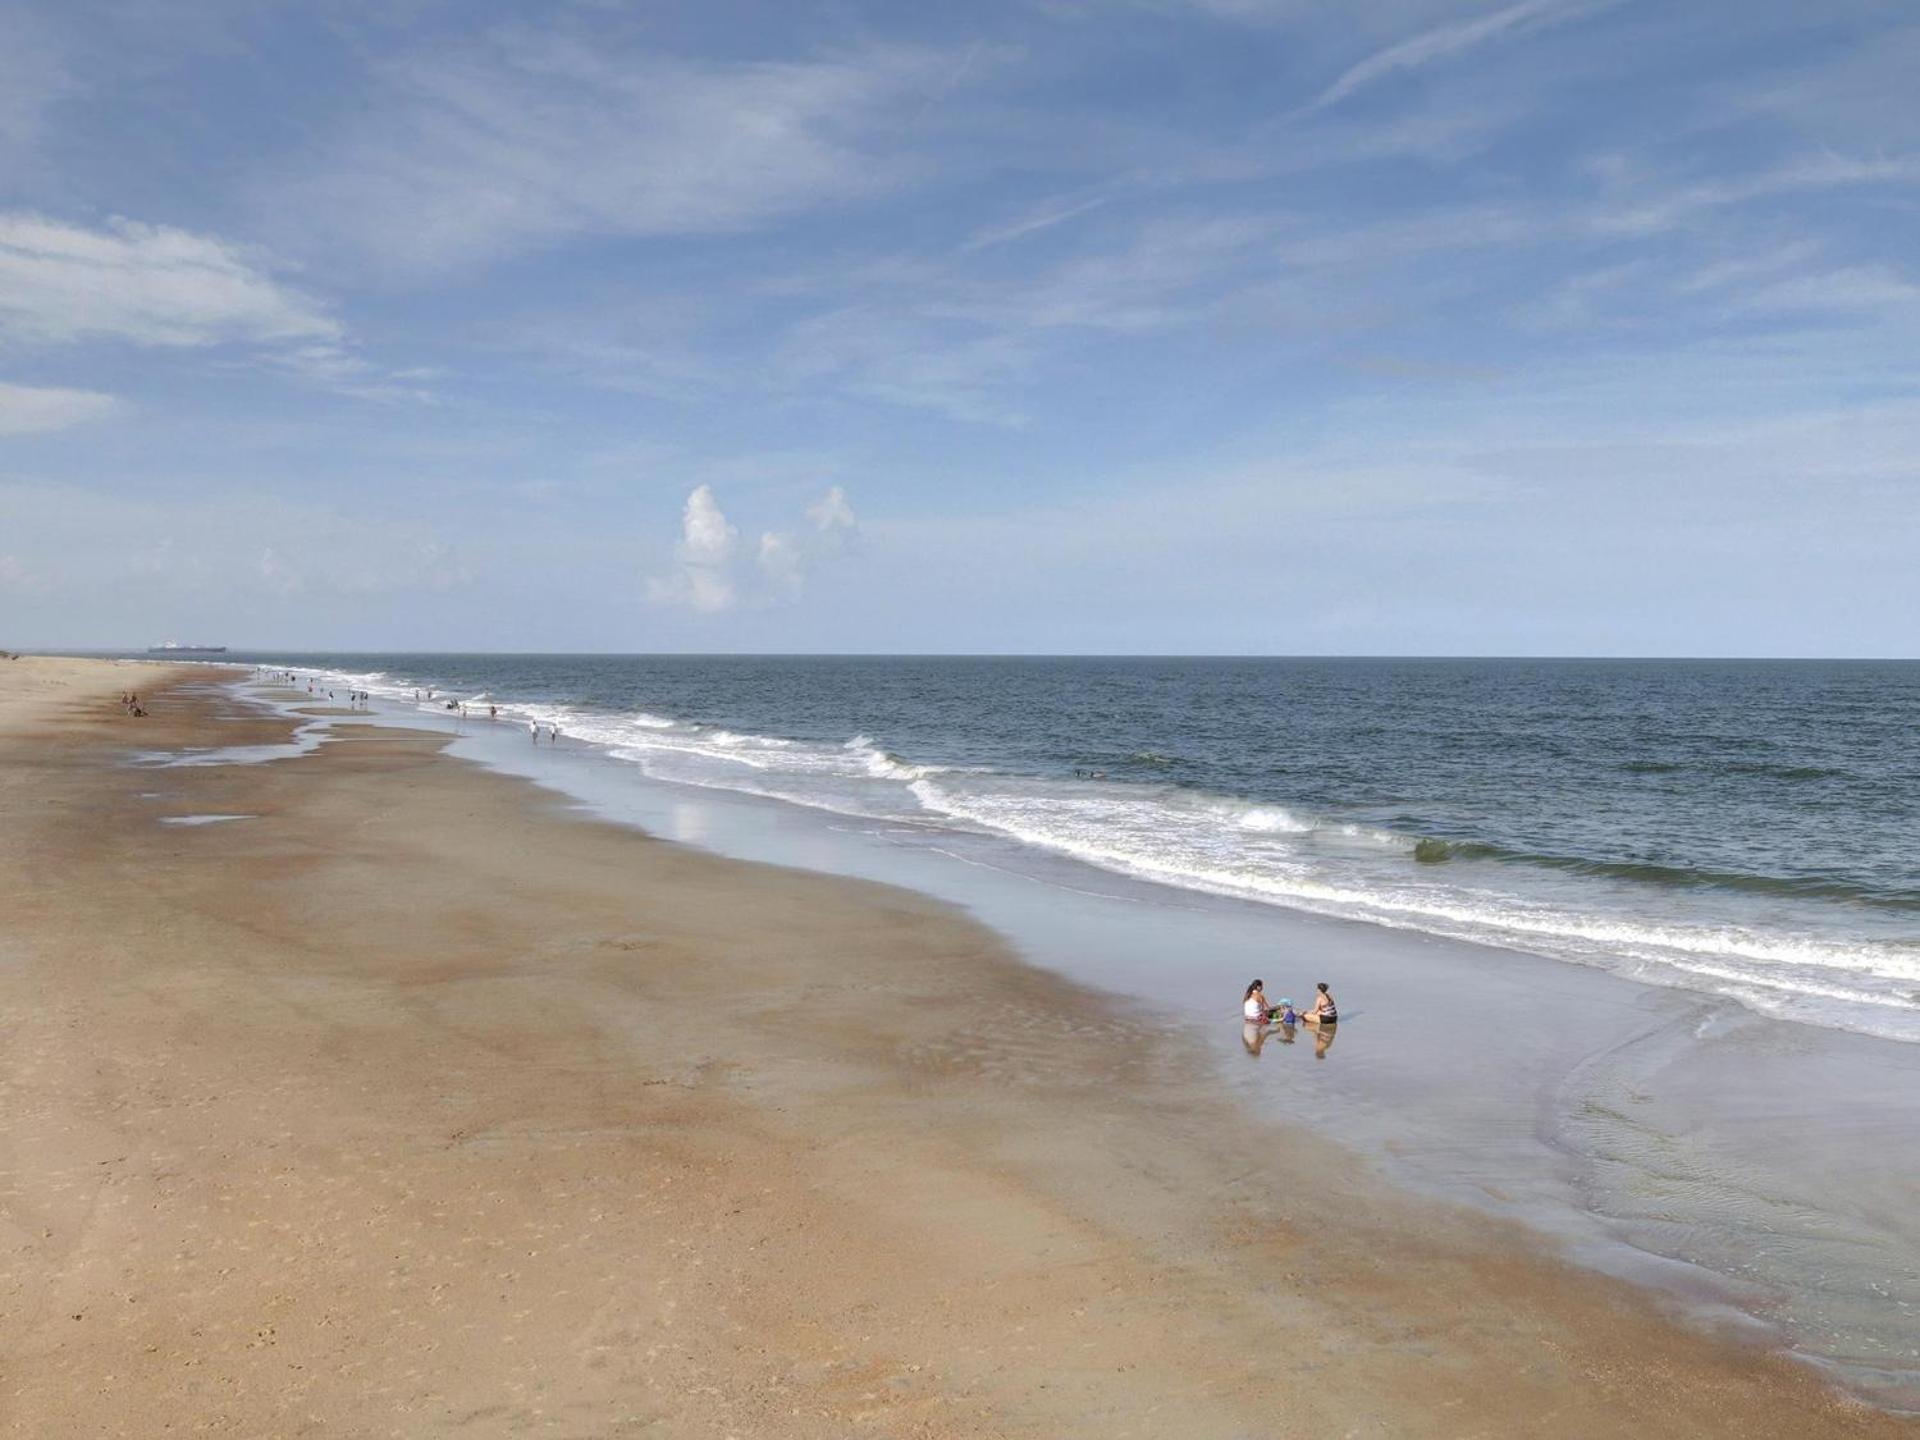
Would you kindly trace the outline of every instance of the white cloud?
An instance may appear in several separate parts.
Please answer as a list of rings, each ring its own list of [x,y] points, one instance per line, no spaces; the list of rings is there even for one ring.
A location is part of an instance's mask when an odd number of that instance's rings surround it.
[[[1632,236],[1655,235],[1676,228],[1706,212],[1819,191],[1885,186],[1909,186],[1920,180],[1920,159],[1912,156],[1859,158],[1827,152],[1755,174],[1701,181],[1633,195],[1630,191],[1631,178],[1623,162],[1604,167],[1603,175],[1615,192],[1594,218],[1594,227],[1604,233],[1619,233]]]
[[[774,372],[791,384],[831,382],[856,395],[904,407],[929,410],[966,423],[1019,427],[1027,422],[1019,388],[1057,343],[1069,343],[1080,334],[1146,335],[1220,316],[1224,290],[1246,282],[1245,267],[1271,262],[1279,221],[1273,216],[1173,214],[1130,227],[1120,244],[1096,245],[1045,267],[988,268],[969,262],[902,261],[870,266],[861,275],[862,299],[797,321],[780,337]],[[840,284],[839,276],[827,276],[822,286]]]
[[[392,67],[366,116],[308,163],[309,176],[269,194],[273,210],[296,213],[390,266],[409,269],[478,261],[550,245],[573,235],[652,236],[728,233],[878,191],[905,173],[895,151],[902,121],[952,74],[952,58],[924,51],[876,50],[838,58],[752,63],[699,61],[568,34],[499,33],[455,52],[435,52]]]
[[[116,218],[96,230],[27,213],[0,213],[0,336],[43,342],[67,342],[99,337],[169,347],[337,338],[341,328],[310,299],[276,281],[241,249],[211,236]]]
[[[722,512],[710,487],[702,484],[689,493],[682,513],[682,537],[677,548],[678,569],[672,576],[648,581],[648,596],[655,604],[679,604],[707,614],[732,608],[738,597],[731,571],[738,532]]]
[[[1501,9],[1437,25],[1376,52],[1348,68],[1306,107],[1307,113],[1326,109],[1384,78],[1452,59],[1491,42],[1570,22],[1610,6],[1618,0],[1521,0]]]
[[[348,343],[321,340],[273,352],[263,357],[265,363],[289,375],[336,393],[366,400],[433,403],[438,397],[428,382],[441,378],[438,370],[420,368],[385,371],[356,352]]]
[[[721,510],[710,486],[703,484],[691,491],[683,508],[681,540],[676,548],[677,568],[672,575],[648,580],[648,599],[655,604],[684,606],[705,613],[717,613],[744,604],[760,605],[797,599],[804,592],[809,574],[823,559],[844,549],[858,530],[858,522],[842,486],[832,486],[805,510],[807,528],[798,535],[783,531],[764,531],[753,549],[751,573],[742,573],[738,553],[738,531]]]
[[[1052,200],[1014,220],[978,231],[960,247],[964,254],[1012,242],[1068,222],[1082,215],[1110,204],[1115,197],[1109,193],[1075,200]]]
[[[838,539],[852,533],[857,527],[857,521],[843,488],[837,485],[829,488],[821,498],[807,508],[806,515],[818,533]]]
[[[1775,282],[1743,295],[1741,305],[1755,310],[1789,312],[1830,312],[1855,311],[1870,315],[1880,315],[1895,309],[1920,304],[1920,286],[1888,266],[1862,265],[1803,275]]]
[[[118,403],[113,396],[99,392],[75,389],[19,386],[0,382],[0,435],[52,432],[99,419],[115,411]]]

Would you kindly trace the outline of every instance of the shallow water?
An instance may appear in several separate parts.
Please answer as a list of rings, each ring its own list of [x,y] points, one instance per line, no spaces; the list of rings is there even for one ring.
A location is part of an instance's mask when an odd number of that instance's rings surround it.
[[[1920,1227],[1920,1046],[1766,1017],[1726,996],[1630,982],[1597,968],[1549,963],[1527,954],[1150,883],[1029,847],[1006,835],[831,813],[720,789],[650,779],[641,768],[594,744],[531,745],[520,728],[405,707],[370,717],[450,733],[455,753],[565,792],[595,814],[723,854],[902,884],[965,906],[1036,964],[1145,1004],[1212,1055],[1224,1086],[1256,1114],[1334,1135],[1405,1186],[1528,1222],[1581,1262],[1683,1296],[1703,1317],[1771,1329],[1795,1352],[1887,1405],[1920,1410]],[[1318,978],[1332,981],[1346,1019],[1328,1045],[1304,1029],[1247,1046],[1237,1012],[1240,989],[1254,972],[1268,977],[1270,994],[1304,996]]]
[[[776,798],[841,815],[1017,841],[1022,866],[1056,856],[1167,885],[1510,948],[1739,1001],[1753,1010],[1920,1042],[1920,674],[1915,662],[1712,662],[409,656],[300,656],[324,688],[367,688],[377,696],[443,715],[446,698],[497,706],[512,725],[549,724],[654,778]]]

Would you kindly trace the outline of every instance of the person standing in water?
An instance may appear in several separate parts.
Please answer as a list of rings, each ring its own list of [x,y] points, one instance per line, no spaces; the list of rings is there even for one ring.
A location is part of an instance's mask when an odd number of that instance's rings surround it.
[[[529,728],[531,742],[537,745],[539,741],[539,725],[537,721],[529,721]]]

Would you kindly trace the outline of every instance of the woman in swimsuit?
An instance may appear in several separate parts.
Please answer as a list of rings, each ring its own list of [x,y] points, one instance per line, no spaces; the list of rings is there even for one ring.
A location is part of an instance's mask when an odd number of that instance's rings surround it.
[[[1243,1017],[1249,1024],[1262,1025],[1267,1023],[1273,1013],[1264,996],[1264,981],[1256,977],[1247,988],[1243,1004]]]
[[[1326,982],[1318,982],[1316,996],[1313,1009],[1302,1017],[1305,1022],[1312,1025],[1333,1026],[1339,1021],[1337,1006]]]

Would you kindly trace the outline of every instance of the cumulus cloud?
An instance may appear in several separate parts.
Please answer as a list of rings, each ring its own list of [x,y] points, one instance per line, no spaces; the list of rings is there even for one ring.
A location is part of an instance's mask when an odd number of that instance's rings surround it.
[[[857,522],[843,488],[835,484],[819,500],[807,508],[807,517],[819,534],[841,540],[857,531]]]
[[[62,388],[20,386],[0,382],[0,436],[57,431],[102,418],[115,410],[118,403],[113,396],[93,391]]]
[[[764,531],[747,561],[739,552],[737,528],[724,516],[710,486],[702,484],[689,494],[682,515],[682,537],[676,549],[677,568],[670,576],[650,578],[647,592],[652,603],[682,605],[706,613],[725,611],[743,604],[761,605],[797,599],[804,591],[810,573],[822,559],[845,548],[858,533],[857,519],[842,487],[834,485],[804,510],[805,527],[796,532]]]
[[[30,213],[0,212],[0,336],[43,342],[112,338],[150,346],[181,347],[338,339],[342,329],[313,300],[273,278],[252,255],[215,237],[118,218],[95,230]]]
[[[672,575],[648,581],[649,598],[656,604],[680,604],[708,614],[732,608],[738,597],[731,569],[737,542],[737,531],[722,512],[710,486],[702,484],[690,492],[682,512],[682,537],[676,549],[678,567]]]

